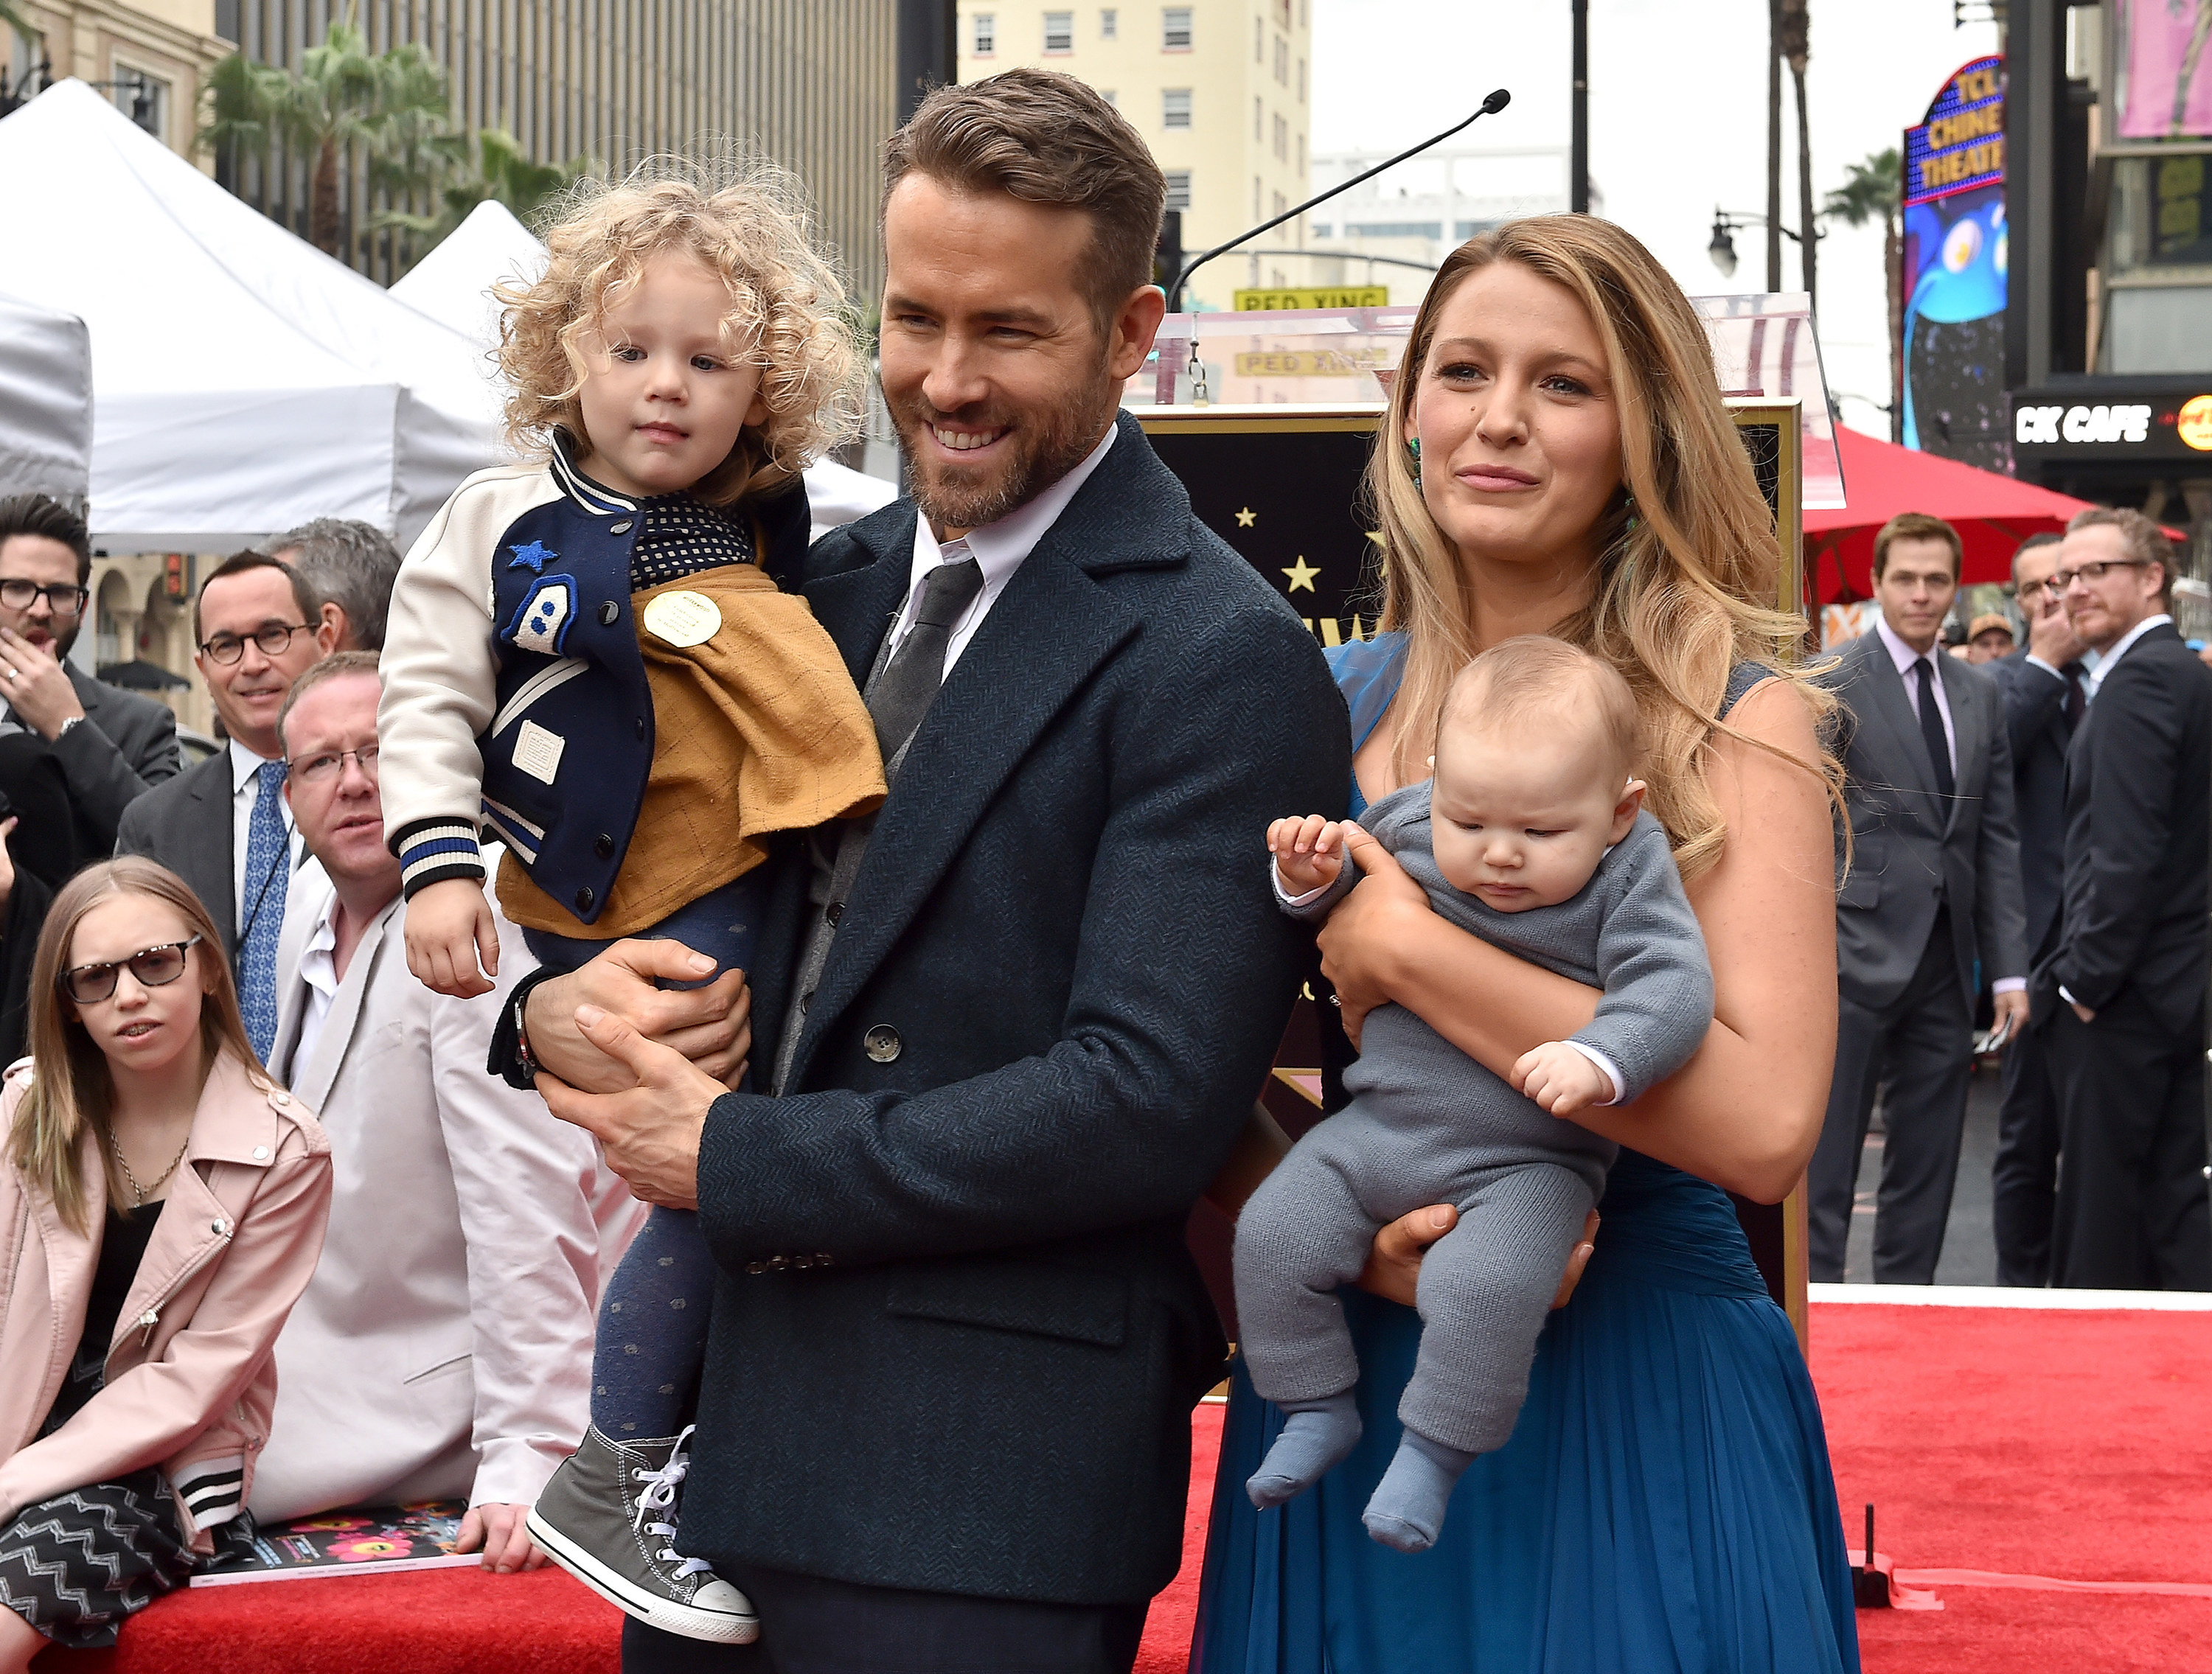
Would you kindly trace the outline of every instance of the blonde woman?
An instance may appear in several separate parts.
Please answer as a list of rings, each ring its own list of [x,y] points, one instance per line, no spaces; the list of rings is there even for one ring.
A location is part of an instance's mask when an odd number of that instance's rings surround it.
[[[274,1342],[319,1259],[332,1186],[328,1144],[313,1115],[262,1072],[249,1046],[219,934],[189,887],[150,860],[125,857],[79,873],[56,898],[37,947],[31,1008],[31,1057],[8,1069],[0,1093],[8,1138],[0,1182],[0,1671],[18,1674],[50,1643],[78,1648],[112,1646],[125,1617],[185,1580],[222,1523],[241,1515],[275,1399]]]
[[[1275,1512],[1254,1513],[1241,1487],[1282,1422],[1238,1378],[1224,1440],[1194,1668],[1208,1674],[1541,1670],[1833,1674],[1858,1666],[1849,1574],[1817,1404],[1784,1314],[1769,1300],[1723,1187],[1772,1203],[1796,1182],[1820,1132],[1836,1016],[1830,810],[1837,771],[1820,733],[1829,700],[1783,668],[1802,622],[1774,610],[1777,555],[1770,519],[1721,397],[1704,333],[1678,288],[1632,236],[1587,215],[1516,221],[1462,246],[1441,269],[1418,316],[1370,472],[1388,549],[1383,634],[1331,654],[1353,728],[1353,810],[1424,776],[1447,682],[1472,656],[1516,634],[1550,633],[1599,653],[1628,679],[1647,737],[1648,805],[1667,829],[1710,950],[1717,1004],[1706,1041],[1683,1071],[1631,1105],[1586,1109],[1577,1119],[1622,1146],[1586,1271],[1542,1337],[1528,1400],[1511,1440],[1462,1477],[1437,1547],[1412,1561],[1368,1539],[1359,1513],[1400,1440],[1396,1410],[1419,1336],[1411,1302],[1419,1251],[1454,1222],[1449,1205],[1419,1211],[1384,1232],[1351,1316],[1359,1343],[1362,1446],[1313,1492]],[[1397,1002],[1502,1077],[1525,1051],[1588,1023],[1599,995],[1488,945],[1446,921],[1376,844],[1354,851],[1371,872],[1322,931],[1322,956],[1353,1040],[1368,1010]]]

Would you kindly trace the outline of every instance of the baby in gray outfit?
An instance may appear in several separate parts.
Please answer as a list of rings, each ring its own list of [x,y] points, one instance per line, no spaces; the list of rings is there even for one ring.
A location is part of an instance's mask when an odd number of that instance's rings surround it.
[[[1589,1107],[1632,1101],[1682,1066],[1706,1036],[1713,993],[1705,945],[1661,826],[1641,805],[1636,704],[1620,674],[1600,659],[1547,636],[1507,640],[1473,661],[1455,679],[1443,709],[1431,779],[1376,802],[1360,824],[1425,889],[1436,912],[1502,949],[1605,992],[1592,1022],[1567,1040],[1540,1045],[1514,1064],[1510,1086],[1400,1005],[1383,1005],[1365,1017],[1359,1058],[1343,1077],[1352,1102],[1305,1135],[1243,1210],[1233,1262],[1243,1355],[1255,1389],[1287,1414],[1282,1433],[1246,1486],[1261,1508],[1291,1499],[1348,1454],[1362,1432],[1353,1394],[1359,1368],[1335,1291],[1358,1278],[1379,1228],[1431,1203],[1455,1204],[1460,1221],[1425,1257],[1417,1289],[1423,1330],[1415,1370],[1399,1407],[1404,1438],[1364,1515],[1373,1538],[1404,1551],[1425,1550],[1437,1538],[1453,1484],[1474,1458],[1505,1444],[1525,1397],[1535,1341],[1617,1147],[1564,1117]],[[1358,880],[1339,823],[1310,816],[1277,821],[1268,833],[1279,900],[1297,917],[1321,919]]]

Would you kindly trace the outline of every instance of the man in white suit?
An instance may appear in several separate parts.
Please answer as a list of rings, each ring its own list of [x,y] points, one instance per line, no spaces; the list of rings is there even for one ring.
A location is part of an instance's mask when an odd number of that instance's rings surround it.
[[[508,992],[528,965],[520,937],[503,924],[498,991],[468,1002],[438,997],[408,973],[401,935],[400,869],[385,845],[375,769],[379,682],[374,656],[356,652],[319,663],[294,686],[278,724],[289,769],[284,792],[312,860],[290,890],[278,962],[279,1026],[270,1067],[319,1114],[331,1138],[337,1178],[330,1230],[316,1274],[277,1342],[278,1404],[250,1503],[257,1517],[279,1520],[343,1505],[466,1498],[463,1550],[483,1550],[486,1567],[506,1572],[541,1563],[522,1526],[528,1506],[584,1433],[598,1291],[643,1213],[582,1134],[485,1072],[489,1039]]]

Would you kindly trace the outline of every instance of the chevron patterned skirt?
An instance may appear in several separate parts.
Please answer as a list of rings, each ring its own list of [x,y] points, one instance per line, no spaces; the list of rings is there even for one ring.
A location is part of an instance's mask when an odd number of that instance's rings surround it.
[[[181,1539],[176,1503],[159,1470],[149,1467],[112,1482],[91,1484],[24,1508],[0,1531],[0,1601],[57,1644],[76,1650],[112,1647],[123,1620],[187,1580],[198,1560]]]

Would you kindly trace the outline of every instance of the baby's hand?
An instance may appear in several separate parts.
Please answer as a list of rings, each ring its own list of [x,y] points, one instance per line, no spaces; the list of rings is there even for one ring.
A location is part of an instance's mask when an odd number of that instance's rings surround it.
[[[1284,892],[1293,899],[1334,882],[1341,871],[1344,823],[1315,815],[1279,819],[1270,825],[1267,841],[1275,861]]]
[[[478,971],[496,977],[500,950],[493,916],[480,883],[467,878],[449,878],[425,886],[407,902],[404,911],[404,937],[409,970],[437,993],[469,999],[490,991],[495,985]]]
[[[1613,1091],[1610,1078],[1582,1052],[1565,1042],[1547,1042],[1524,1054],[1512,1068],[1511,1085],[1554,1116],[1564,1117],[1613,1098]]]

